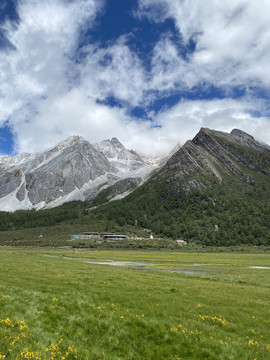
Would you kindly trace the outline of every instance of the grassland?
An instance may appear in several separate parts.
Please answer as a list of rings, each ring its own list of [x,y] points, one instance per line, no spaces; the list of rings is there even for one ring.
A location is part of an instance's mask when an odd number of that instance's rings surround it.
[[[69,250],[0,248],[0,359],[95,359],[110,360],[123,359],[128,360],[153,359],[176,360],[183,359],[261,360],[270,358],[270,268],[270,254],[187,253],[128,251],[79,251]],[[131,264],[127,267],[96,264],[91,262],[101,262],[109,259],[123,261],[141,261],[147,263],[141,267]]]

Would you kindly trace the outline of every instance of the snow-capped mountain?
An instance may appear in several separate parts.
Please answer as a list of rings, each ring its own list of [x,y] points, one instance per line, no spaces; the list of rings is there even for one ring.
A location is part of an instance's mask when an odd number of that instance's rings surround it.
[[[8,156],[0,157],[0,211],[14,211],[19,209],[48,208],[59,205],[67,201],[76,200],[86,200],[95,198],[101,190],[118,182],[123,185],[117,187],[118,191],[117,197],[125,196],[133,189],[126,184],[140,185],[148,175],[157,165],[151,166],[145,162],[134,152],[128,150],[115,138],[95,144],[91,144],[80,136],[73,136],[61,142],[54,147],[46,151],[33,154],[20,154],[16,156]],[[130,182],[130,177],[137,180]]]

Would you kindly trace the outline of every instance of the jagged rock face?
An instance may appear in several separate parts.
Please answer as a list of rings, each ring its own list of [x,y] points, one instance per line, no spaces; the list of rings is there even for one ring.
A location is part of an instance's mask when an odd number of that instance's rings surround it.
[[[106,188],[101,191],[100,192],[96,198],[95,203],[98,205],[102,203],[107,202],[113,199],[118,199],[123,197],[127,195],[134,190],[139,187],[139,185],[143,182],[142,178],[125,178],[127,179],[120,180],[112,185]]]
[[[106,201],[116,197],[120,197],[132,191],[146,180],[151,171],[157,169],[158,165],[152,166],[148,165],[135,153],[126,149],[116,138],[92,145],[80,137],[75,136],[63,141],[53,148],[37,154],[23,154],[13,157],[5,156],[0,159],[0,210],[11,211],[19,209],[41,208],[56,206],[71,200],[94,200],[101,192]],[[165,197],[181,193],[187,195],[196,190],[202,191],[211,189],[222,184],[227,173],[248,184],[253,184],[254,180],[249,170],[256,171],[270,176],[270,146],[259,143],[251,136],[235,128],[230,134],[202,128],[198,134],[172,155],[159,172],[155,176],[165,179],[170,187]]]
[[[137,177],[136,172],[133,176],[131,172],[141,171],[147,173],[152,169],[147,167],[143,160],[126,149],[116,138],[104,141],[98,144],[92,145],[87,141],[80,137],[74,136],[60,143],[53,148],[38,154],[23,154],[13,157],[6,156],[0,159],[0,210],[13,211],[18,209],[33,208],[41,208],[55,206],[70,200],[82,200],[91,199],[98,195],[101,190],[127,177],[131,176]],[[123,192],[127,191],[123,185]],[[121,185],[119,192],[121,194]]]
[[[266,156],[270,151],[270,146],[262,144],[258,142],[251,136],[235,128],[230,134],[228,134],[207,129],[202,129],[193,140],[194,143],[202,147],[212,154],[219,160],[226,164],[228,170],[239,176],[243,173],[236,164],[237,163],[242,164],[253,170],[268,174],[270,173],[269,161],[267,161],[268,156]]]
[[[138,169],[144,166],[144,162],[137,154],[132,151],[127,150],[118,140],[117,138],[113,138],[110,140],[106,140],[99,143],[93,145],[97,150],[105,155],[110,161],[114,166],[120,170],[125,170],[130,171]]]
[[[168,183],[172,183],[171,187],[166,196],[173,194],[182,193],[187,195],[196,190],[203,190],[211,188],[217,184],[221,184],[226,173],[232,174],[247,183],[254,184],[254,179],[242,169],[244,164],[246,168],[270,175],[270,146],[259,143],[251,136],[245,133],[240,130],[234,129],[230,134],[213,130],[202,128],[192,141],[189,141],[170,158],[160,172],[165,176],[164,174],[171,174],[167,179]]]
[[[16,169],[8,171],[7,170],[6,172],[4,167],[0,167],[0,180],[1,178],[0,185],[0,197],[6,196],[8,194],[12,192],[20,185],[21,181],[21,174],[20,170]]]
[[[206,133],[218,136],[219,138],[223,138],[231,142],[247,147],[259,150],[265,152],[270,152],[270,148],[267,144],[263,144],[255,140],[254,137],[248,134],[241,130],[237,129],[233,129],[230,134],[205,128],[202,128],[199,134],[202,133]]]
[[[42,201],[49,203],[73,191],[77,188],[80,189],[87,183],[94,180],[107,172],[117,172],[117,171],[102,154],[98,153],[87,141],[76,143],[62,152],[61,155],[51,160],[45,164],[39,167],[34,172],[26,174],[26,188],[28,192],[28,196],[32,204],[35,205]]]
[[[118,156],[118,155],[124,148],[124,146],[115,138],[111,139],[113,140],[105,140],[97,144],[92,145],[96,148],[96,149],[102,153],[108,158],[112,159]]]

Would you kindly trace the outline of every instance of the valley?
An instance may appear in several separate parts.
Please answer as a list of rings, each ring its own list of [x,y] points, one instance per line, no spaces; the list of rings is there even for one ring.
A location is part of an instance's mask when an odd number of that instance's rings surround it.
[[[0,251],[0,355],[9,359],[63,359],[99,359],[110,360],[123,359],[134,360],[145,359],[180,360],[207,359],[212,360],[231,359],[238,360],[269,359],[270,348],[269,327],[269,303],[270,299],[269,278],[269,254],[232,254],[186,253],[130,251],[76,251],[60,249],[18,249],[2,247]],[[109,259],[119,264],[114,266],[107,265]],[[137,267],[138,264],[148,270],[144,271]],[[128,266],[122,266],[123,262],[129,262]]]
[[[32,180],[24,185],[28,193],[23,201],[41,195],[46,197],[40,202],[40,198],[35,200],[37,205],[45,201],[46,205],[43,209],[20,210],[11,212],[0,211],[0,243],[4,245],[33,246],[67,246],[69,240],[73,235],[89,231],[106,232],[114,232],[131,237],[145,237],[145,242],[132,248],[149,247],[176,249],[175,240],[182,240],[193,246],[224,247],[233,246],[261,246],[266,247],[270,245],[270,147],[257,141],[251,136],[235,128],[230,134],[214,130],[202,128],[194,138],[179,148],[160,164],[146,164],[135,152],[128,151],[116,138],[92,145],[81,138],[73,137],[52,149],[42,155],[28,156],[30,160],[21,162],[20,157],[14,158],[11,168],[15,175],[11,176],[11,170],[6,169],[7,163],[11,159],[2,158],[2,176],[1,184],[2,192],[12,190],[15,197],[19,196],[16,180],[20,173],[20,166],[26,172],[30,165],[35,162],[39,180],[35,171],[25,177]],[[47,192],[47,182],[51,179],[47,172],[49,168],[53,169],[57,184],[51,183],[50,187],[52,192]],[[72,245],[80,247],[97,247],[94,243],[83,242]],[[86,197],[71,201],[74,194],[79,189]],[[11,195],[0,198],[0,209],[4,210],[6,206],[1,206]],[[131,246],[120,242],[112,246],[124,248]],[[85,191],[89,178],[94,187]],[[149,238],[151,234],[161,241],[151,242]],[[85,164],[85,153],[89,158]],[[51,195],[56,199],[49,201]],[[14,165],[18,159],[20,165]],[[105,177],[107,181],[101,184]],[[10,189],[14,184],[15,190]]]

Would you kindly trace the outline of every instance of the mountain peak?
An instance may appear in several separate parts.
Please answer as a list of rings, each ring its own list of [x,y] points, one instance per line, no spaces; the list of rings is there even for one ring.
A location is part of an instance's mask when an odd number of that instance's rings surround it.
[[[270,147],[267,145],[260,142],[256,140],[255,139],[254,137],[243,131],[238,129],[233,129],[230,134],[230,135],[233,141],[241,145],[256,149],[261,151],[265,151],[269,152],[270,151]]]
[[[234,129],[229,133],[224,132],[210,129],[208,128],[201,128],[198,134],[194,137],[193,142],[198,143],[198,141],[204,141],[206,140],[201,140],[206,136],[213,135],[222,138],[239,145],[246,146],[250,148],[256,149],[261,151],[265,151],[269,152],[270,150],[270,146],[269,146],[258,141],[254,139],[254,137],[243,131],[239,129]]]
[[[48,150],[33,154],[22,154],[15,157],[7,157],[0,160],[0,210],[11,211],[34,208],[38,209],[56,206],[67,201],[93,199],[103,189],[119,181],[130,177],[140,179],[135,181],[136,187],[153,168],[145,163],[133,152],[128,151],[115,137],[110,140],[105,140],[97,144],[91,144],[81,136],[71,136]],[[118,195],[124,193],[128,190],[119,186]]]
[[[243,131],[239,129],[233,129],[230,134],[235,136],[242,137],[250,138],[254,140],[254,137]]]
[[[115,147],[123,149],[124,147],[116,137],[113,137],[111,140],[111,144]]]
[[[77,135],[75,135],[68,137],[66,140],[62,141],[61,141],[55,146],[60,149],[61,149],[74,145],[76,143],[83,142],[86,140],[82,137]]]

